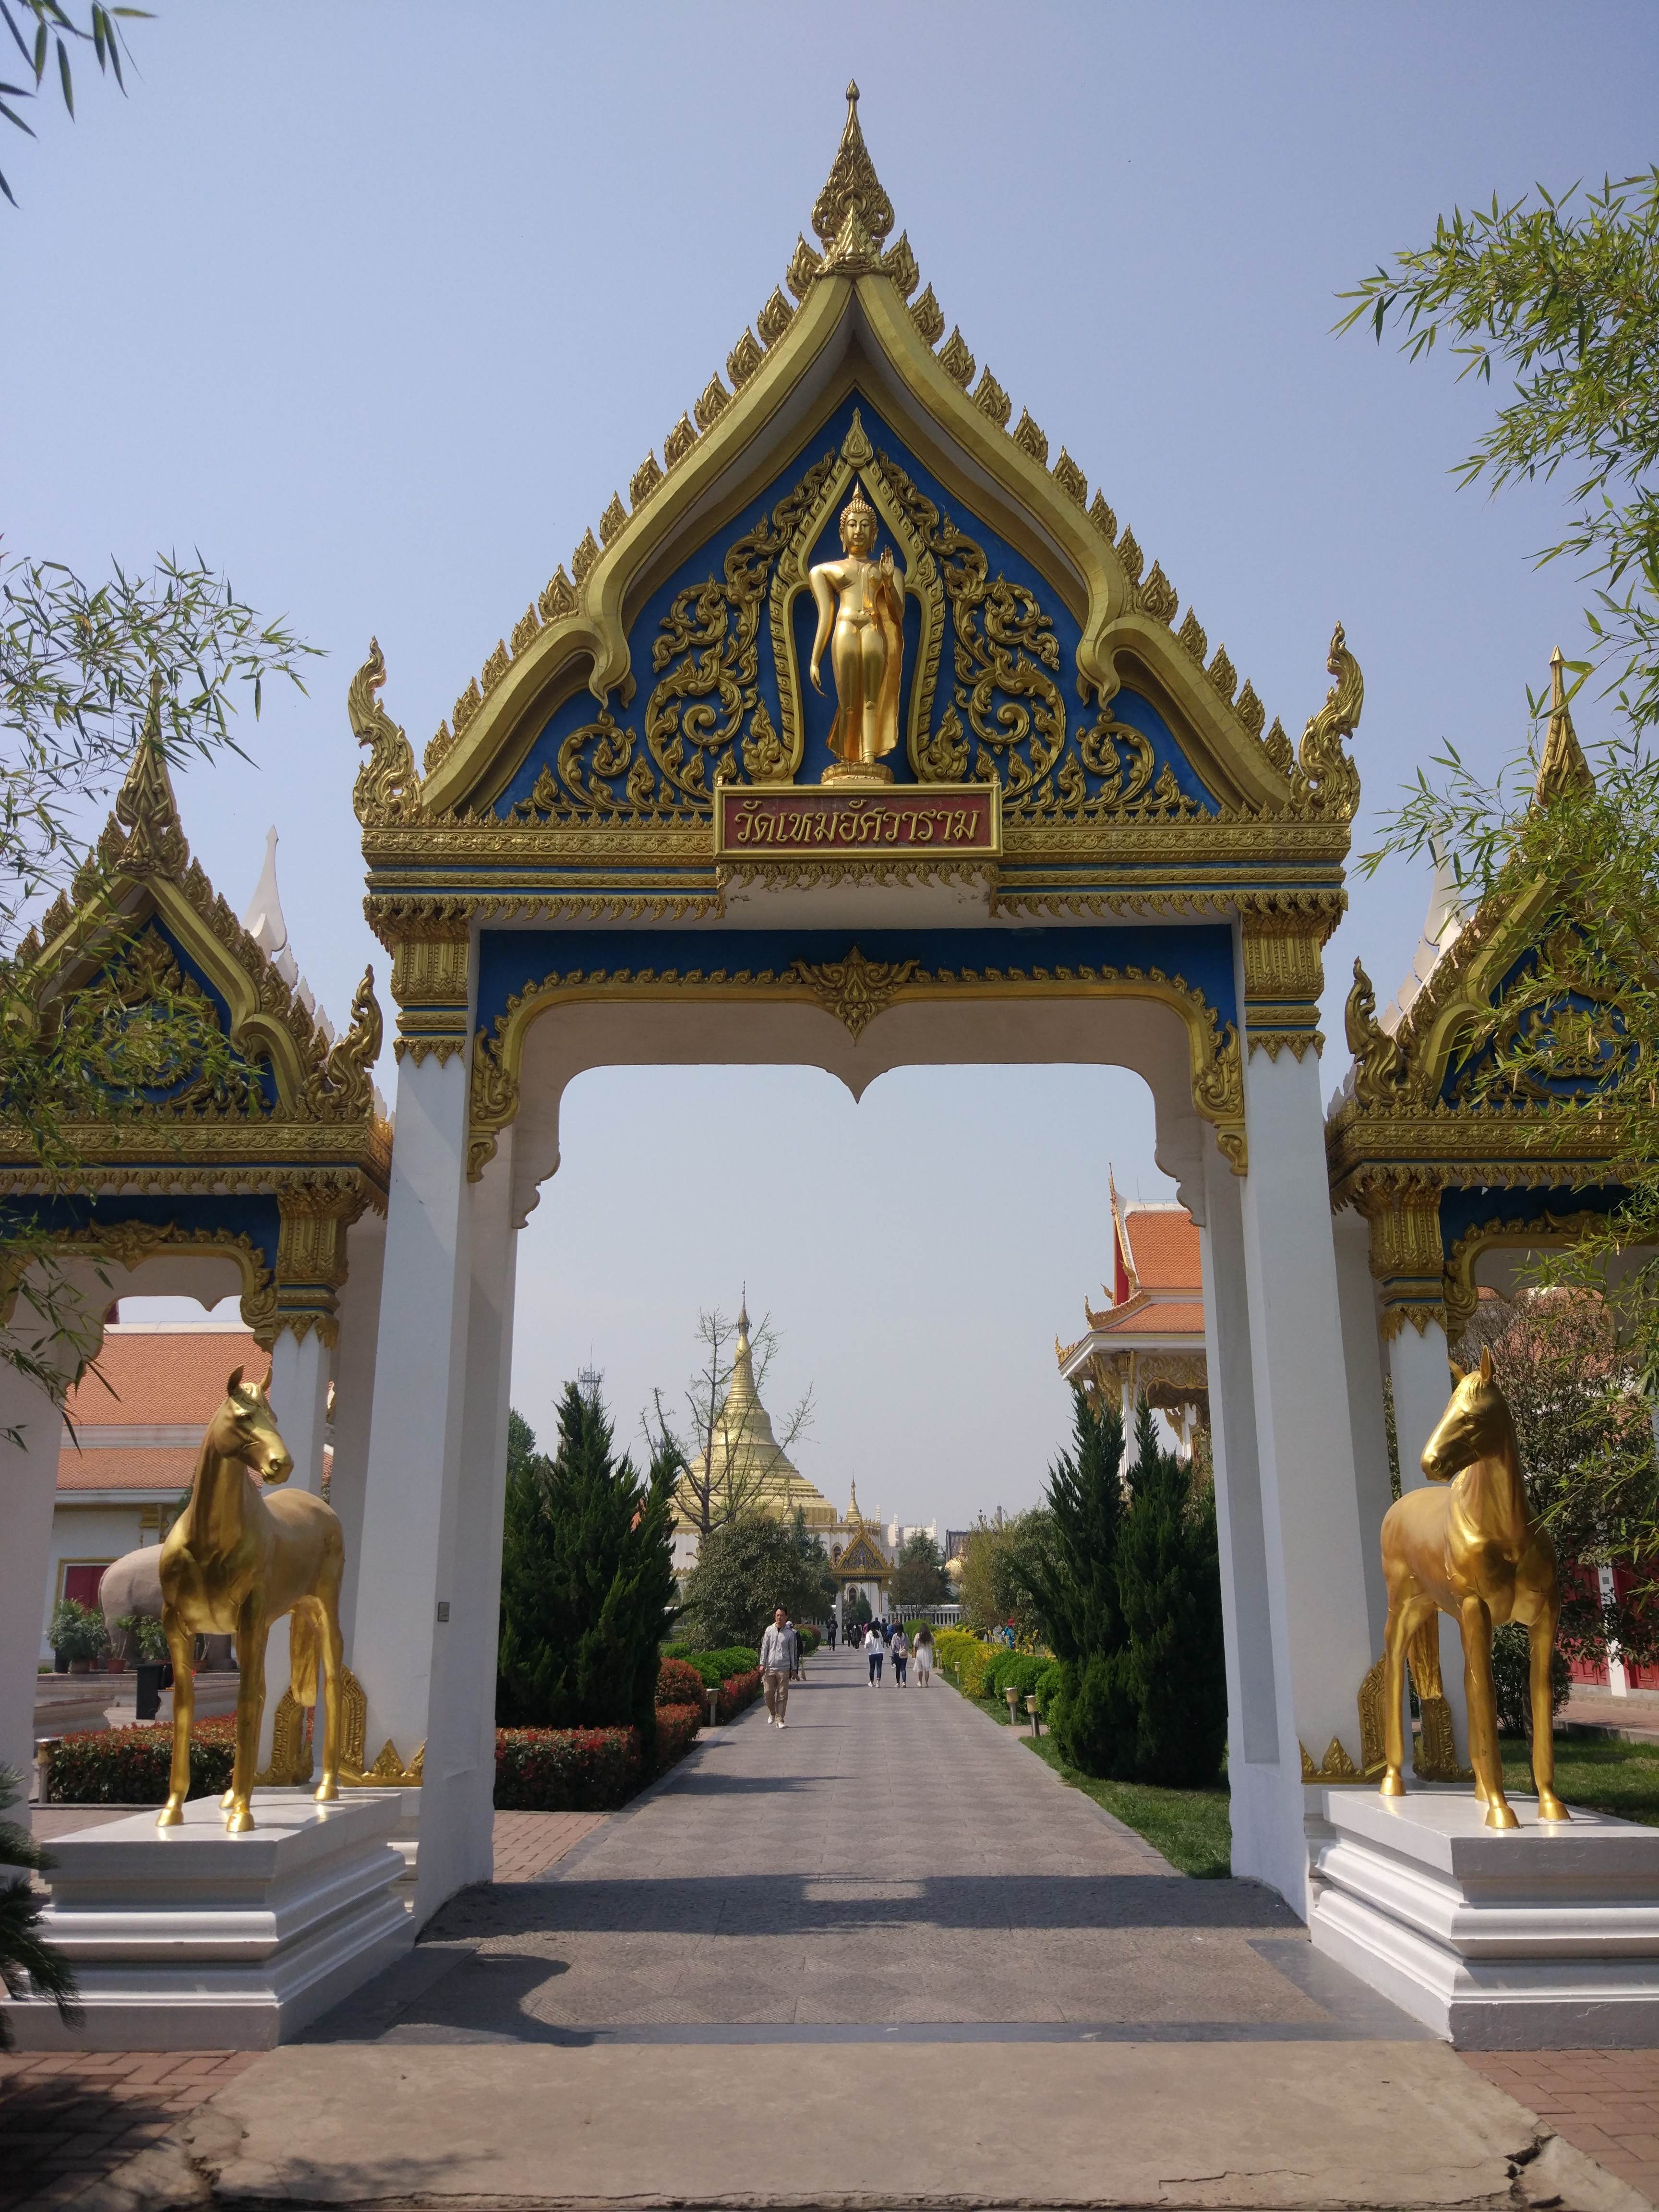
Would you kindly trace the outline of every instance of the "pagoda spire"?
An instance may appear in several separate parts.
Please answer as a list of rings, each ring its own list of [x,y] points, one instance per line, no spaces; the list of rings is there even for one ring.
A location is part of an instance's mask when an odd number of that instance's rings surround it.
[[[1594,788],[1594,777],[1575,732],[1566,696],[1564,657],[1558,644],[1551,657],[1552,699],[1550,720],[1535,781],[1535,800],[1545,805],[1569,792]]]
[[[127,833],[121,861],[125,872],[136,878],[158,872],[169,878],[182,875],[190,857],[182,831],[161,734],[162,678],[159,671],[151,675],[149,703],[139,743],[115,803],[114,818]]]
[[[878,179],[865,142],[858,118],[859,88],[854,80],[847,87],[848,114],[838,152],[824,185],[815,202],[811,216],[813,228],[826,247],[835,244],[855,206],[864,230],[875,242],[884,240],[893,228],[895,215],[892,204]]]

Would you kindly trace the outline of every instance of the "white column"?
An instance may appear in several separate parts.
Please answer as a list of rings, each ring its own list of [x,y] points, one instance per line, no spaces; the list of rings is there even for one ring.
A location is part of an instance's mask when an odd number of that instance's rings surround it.
[[[48,1580],[57,1473],[63,1426],[62,1417],[47,1391],[7,1364],[0,1363],[0,1761],[19,1773],[27,1793],[33,1755],[33,1712],[44,1610],[51,1602]],[[15,1808],[8,1817],[27,1820]]]
[[[362,1559],[364,1504],[386,1241],[386,1220],[371,1210],[347,1231],[348,1277],[338,1295],[338,1338],[334,1356],[335,1407],[331,1430],[333,1449],[330,1501],[342,1522],[346,1566],[341,1595],[341,1619],[348,1664],[351,1663],[356,1605]]]
[[[1205,1212],[1200,1244],[1227,1680],[1233,1872],[1239,1876],[1276,1882],[1280,1868],[1279,1838],[1285,1823],[1272,1621],[1268,1597],[1239,1182],[1213,1142],[1206,1137]]]
[[[451,1598],[441,1582],[444,1506],[459,1465],[464,1397],[469,1274],[466,1158],[469,1074],[465,1054],[416,1060],[411,1051],[400,1067],[351,1662],[368,1700],[367,1757],[371,1763],[389,1738],[405,1765],[427,1740],[440,1605]]]
[[[1353,1453],[1361,1525],[1369,1635],[1374,1658],[1382,1656],[1387,1604],[1380,1549],[1381,1523],[1394,1499],[1388,1449],[1376,1282],[1370,1271],[1370,1224],[1351,1207],[1343,1207],[1332,1217],[1340,1321],[1346,1369]]]
[[[1255,1409],[1278,1711],[1282,1819],[1268,1879],[1305,1917],[1307,1850],[1299,1765],[1303,1747],[1319,1765],[1334,1735],[1356,1762],[1359,1749],[1357,1695],[1371,1659],[1363,1547],[1325,1156],[1318,1054],[1310,1049],[1299,1060],[1287,1045],[1275,1057],[1261,1049],[1248,1053],[1243,1077],[1249,1166],[1242,1193],[1243,1241],[1249,1304]]]
[[[490,1878],[493,1869],[493,1797],[499,1607],[517,1237],[511,1218],[513,1130],[501,1133],[495,1158],[467,1192],[469,1258],[463,1419],[458,1472],[447,1488],[441,1538],[441,1576],[449,1615],[437,1623],[421,1809],[416,1904],[417,1923],[424,1921],[456,1888]]]
[[[1401,1493],[1429,1486],[1420,1465],[1422,1451],[1445,1411],[1452,1389],[1447,1341],[1442,1322],[1419,1306],[1390,1316],[1397,1323],[1388,1346]],[[1459,1762],[1468,1764],[1468,1724],[1461,1632],[1458,1624],[1443,1612],[1439,1617],[1442,1678],[1454,1726]]]
[[[318,1496],[321,1490],[331,1351],[314,1325],[301,1338],[288,1328],[279,1333],[274,1343],[267,1394],[279,1431],[294,1460],[288,1486]],[[262,1772],[270,1764],[275,1711],[289,1684],[289,1620],[286,1615],[271,1626],[265,1649],[264,1692],[258,1763]]]

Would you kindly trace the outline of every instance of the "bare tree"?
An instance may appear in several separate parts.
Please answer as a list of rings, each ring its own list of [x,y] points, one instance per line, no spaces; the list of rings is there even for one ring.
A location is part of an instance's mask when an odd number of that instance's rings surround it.
[[[776,1468],[814,1418],[814,1393],[810,1384],[777,1433],[760,1395],[781,1341],[767,1316],[750,1328],[745,1306],[734,1322],[717,1308],[699,1313],[699,1361],[684,1391],[687,1420],[680,1429],[671,1423],[660,1389],[653,1393],[653,1411],[644,1415],[644,1427],[653,1456],[665,1450],[678,1455],[683,1469],[675,1496],[680,1516],[701,1539],[754,1504]]]

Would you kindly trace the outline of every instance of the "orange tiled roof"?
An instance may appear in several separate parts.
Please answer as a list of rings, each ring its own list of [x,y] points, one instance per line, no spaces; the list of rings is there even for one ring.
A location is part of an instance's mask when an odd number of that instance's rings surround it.
[[[70,1395],[67,1411],[75,1427],[205,1425],[222,1401],[229,1372],[241,1365],[250,1380],[264,1380],[269,1370],[269,1356],[256,1346],[252,1332],[245,1329],[121,1329],[118,1326],[106,1330],[95,1374],[88,1374]]]
[[[1202,1288],[1200,1233],[1185,1208],[1134,1206],[1124,1208],[1123,1224],[1135,1276],[1142,1291],[1198,1291]]]
[[[58,1492],[125,1490],[181,1493],[191,1485],[198,1454],[196,1449],[186,1447],[119,1447],[79,1451],[67,1444],[60,1451],[57,1479]]]
[[[1204,1316],[1202,1304],[1186,1300],[1161,1300],[1154,1298],[1132,1298],[1125,1305],[1100,1311],[1089,1310],[1088,1316],[1093,1332],[1104,1334],[1174,1334],[1203,1335]]]

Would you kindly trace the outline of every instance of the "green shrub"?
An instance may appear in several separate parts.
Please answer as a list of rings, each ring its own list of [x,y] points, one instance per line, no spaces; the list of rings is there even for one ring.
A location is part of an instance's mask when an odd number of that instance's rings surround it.
[[[1218,1542],[1213,1492],[1206,1489],[1194,1499],[1192,1464],[1160,1447],[1145,1398],[1139,1405],[1133,1498],[1118,1540],[1117,1583],[1127,1641],[1125,1680],[1133,1706],[1133,1732],[1126,1735],[1117,1767],[1103,1770],[1126,1778],[1165,1787],[1194,1788],[1213,1783],[1220,1769],[1226,1736],[1226,1696]]]
[[[161,1805],[168,1795],[173,1738],[172,1723],[147,1723],[102,1731],[71,1734],[59,1740],[52,1764],[52,1801],[69,1804]],[[191,1733],[189,1798],[221,1794],[229,1785],[234,1761],[234,1717],[228,1715],[197,1722]]]
[[[688,1636],[710,1648],[749,1638],[758,1640],[780,1605],[791,1619],[811,1619],[821,1608],[820,1566],[809,1540],[798,1540],[797,1530],[757,1510],[747,1510],[723,1522],[702,1538],[696,1561],[684,1583],[684,1620]]]
[[[101,1613],[73,1600],[62,1600],[54,1607],[47,1636],[53,1650],[67,1660],[95,1662],[109,1650],[109,1638]]]
[[[729,1678],[758,1669],[759,1654],[755,1648],[738,1645],[704,1652],[682,1642],[664,1646],[662,1657],[683,1662],[697,1670],[706,1688],[720,1688]]]
[[[1023,1707],[1024,1697],[1035,1692],[1039,1681],[1053,1662],[1048,1657],[1005,1650],[995,1654],[985,1671],[984,1686],[981,1694],[988,1700],[1001,1701],[1011,1686],[1015,1690]]]
[[[1506,1622],[1494,1628],[1492,1651],[1492,1670],[1499,1733],[1514,1736],[1530,1735],[1530,1642],[1525,1627],[1516,1622]],[[1552,1654],[1551,1680],[1551,1718],[1566,1704],[1571,1690],[1571,1671],[1566,1657],[1557,1649]]]
[[[1045,1723],[1051,1724],[1053,1706],[1061,1693],[1063,1680],[1063,1663],[1058,1661],[1050,1661],[1043,1668],[1036,1685],[1036,1692],[1041,1714]]]
[[[953,1677],[964,1695],[976,1698],[983,1696],[987,1672],[1003,1648],[970,1639],[968,1648],[958,1655]]]
[[[137,1663],[166,1663],[169,1656],[168,1647],[160,1620],[131,1613],[118,1619],[116,1625],[127,1638],[132,1656]]]
[[[1128,1675],[1126,1653],[1097,1654],[1080,1667],[1073,1661],[1063,1662],[1060,1691],[1050,1725],[1054,1741],[1067,1762],[1090,1776],[1111,1776],[1128,1763],[1138,1715]]]

